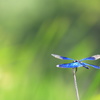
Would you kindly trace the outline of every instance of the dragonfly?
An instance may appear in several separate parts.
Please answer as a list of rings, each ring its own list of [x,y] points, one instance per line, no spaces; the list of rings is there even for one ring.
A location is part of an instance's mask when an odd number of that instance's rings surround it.
[[[71,58],[65,57],[58,55],[54,54],[50,54],[54,57],[62,60],[73,60],[73,62],[69,63],[62,64],[56,65],[56,67],[67,68],[76,68],[76,72],[78,67],[83,67],[87,69],[89,69],[88,65],[89,66],[90,66],[97,69],[100,69],[100,67],[95,65],[90,64],[82,62],[82,61],[87,60],[96,60],[100,59],[100,55],[95,55],[90,57],[84,58],[80,60],[75,60]]]

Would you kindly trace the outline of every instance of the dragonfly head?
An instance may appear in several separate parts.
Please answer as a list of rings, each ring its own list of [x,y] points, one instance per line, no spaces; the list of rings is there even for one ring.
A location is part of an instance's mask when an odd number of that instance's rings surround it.
[[[76,62],[80,63],[82,62],[78,60],[74,60],[74,62]]]
[[[79,62],[79,60],[74,60],[74,62]]]

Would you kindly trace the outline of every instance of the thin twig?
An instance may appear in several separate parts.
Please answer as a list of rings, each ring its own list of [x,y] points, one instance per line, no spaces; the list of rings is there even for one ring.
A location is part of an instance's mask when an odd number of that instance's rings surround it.
[[[76,77],[76,73],[75,68],[71,69],[73,70],[74,80],[74,82],[76,93],[77,100],[80,100],[78,90]]]

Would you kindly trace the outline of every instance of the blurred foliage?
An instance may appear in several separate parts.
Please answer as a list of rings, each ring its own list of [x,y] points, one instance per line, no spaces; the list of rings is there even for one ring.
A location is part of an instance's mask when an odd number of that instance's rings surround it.
[[[67,0],[10,0],[6,1],[4,0],[0,0],[0,100],[75,100],[76,96],[75,95],[75,91],[73,81],[72,69],[66,69],[56,68],[55,65],[66,62],[52,57],[51,56],[52,53],[58,54],[72,58],[79,59],[94,55],[100,53],[99,49],[100,49],[99,45],[100,41],[100,12],[100,1],[96,0]],[[84,68],[79,68],[77,74],[77,78],[81,100],[100,100],[100,70],[95,69],[91,68],[89,71]],[[90,62],[92,64],[100,65],[99,60]]]

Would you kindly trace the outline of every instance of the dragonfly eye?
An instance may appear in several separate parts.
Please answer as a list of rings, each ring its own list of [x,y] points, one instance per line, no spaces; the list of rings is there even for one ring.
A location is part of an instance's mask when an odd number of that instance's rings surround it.
[[[78,60],[74,60],[74,62],[80,62]]]

